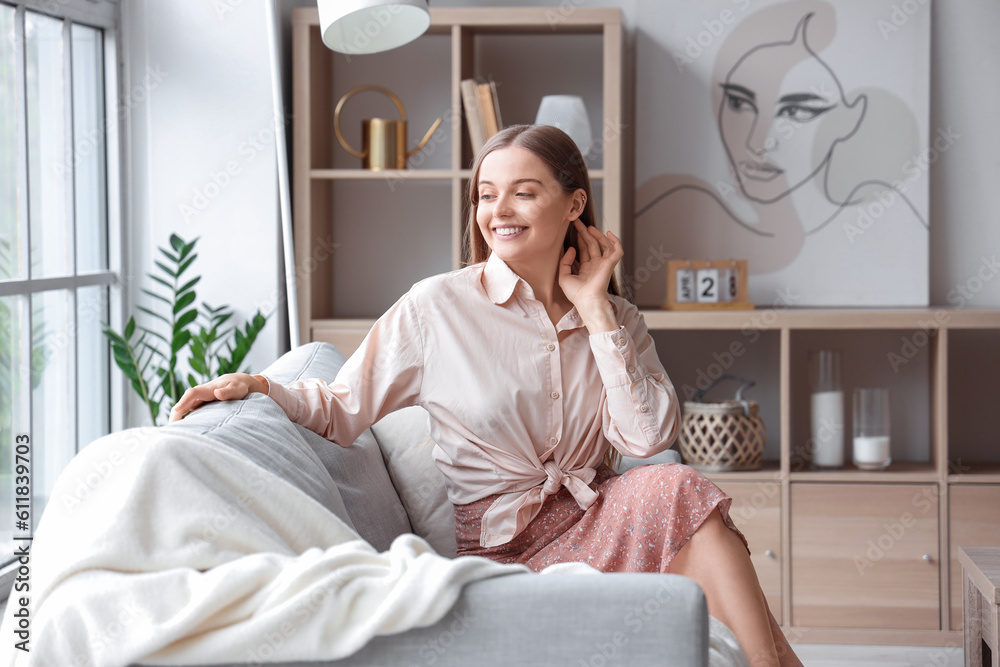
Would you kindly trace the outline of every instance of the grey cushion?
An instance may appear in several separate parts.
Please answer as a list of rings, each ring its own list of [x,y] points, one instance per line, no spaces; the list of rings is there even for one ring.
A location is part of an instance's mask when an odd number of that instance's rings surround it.
[[[366,430],[350,447],[342,447],[299,425],[290,423],[284,416],[282,420],[289,424],[311,448],[336,485],[356,529],[362,537],[380,551],[386,550],[398,535],[412,531],[406,512],[392,483],[379,447],[370,430]],[[328,381],[333,380],[346,358],[329,343],[312,342],[291,350],[262,372],[271,380],[284,384],[303,379],[320,378]]]
[[[617,472],[622,473],[635,467],[651,464],[680,463],[681,461],[680,453],[676,450],[672,449],[669,449],[647,458],[639,458],[627,456],[623,456],[620,464]]]
[[[183,419],[163,427],[171,430],[191,432],[208,437],[244,455],[258,465],[286,480],[312,497],[325,507],[356,529],[338,487],[315,452],[299,433],[299,427],[291,423],[277,404],[262,394],[251,394],[246,400],[209,403],[190,413]]]

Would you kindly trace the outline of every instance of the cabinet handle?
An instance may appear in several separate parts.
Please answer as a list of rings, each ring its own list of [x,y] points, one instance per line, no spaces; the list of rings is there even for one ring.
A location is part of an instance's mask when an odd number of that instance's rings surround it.
[[[772,559],[775,558],[775,554],[772,550],[768,550],[765,552],[765,556]]]
[[[932,562],[932,557],[928,554],[924,554],[922,557],[923,561],[927,562],[928,563]]]

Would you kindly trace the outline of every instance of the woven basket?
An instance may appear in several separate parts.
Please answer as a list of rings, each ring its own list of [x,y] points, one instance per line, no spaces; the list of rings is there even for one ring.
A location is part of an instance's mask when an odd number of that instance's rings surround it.
[[[679,439],[681,455],[685,463],[697,469],[711,472],[753,470],[761,468],[765,443],[765,427],[760,417],[758,403],[741,399],[742,389],[754,383],[749,382],[737,392],[737,399],[718,402],[689,401],[684,403],[684,411]],[[695,395],[699,400],[711,386]],[[725,376],[718,381],[728,378],[739,379]]]

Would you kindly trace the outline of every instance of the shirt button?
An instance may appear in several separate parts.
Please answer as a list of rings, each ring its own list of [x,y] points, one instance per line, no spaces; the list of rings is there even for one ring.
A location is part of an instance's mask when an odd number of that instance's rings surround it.
[[[634,365],[630,365],[627,367],[627,371],[629,374],[633,374],[635,371],[635,367]]]
[[[549,443],[553,445],[557,443],[557,441],[558,441],[556,437],[551,437],[549,441]]]
[[[642,404],[640,407],[640,411],[644,413],[648,412],[649,410],[649,408],[647,404]]]
[[[559,392],[553,391],[551,394],[552,399],[558,399],[560,396]]]
[[[618,338],[616,341],[616,345],[619,347],[624,347],[626,343],[625,339],[623,338]]]
[[[549,351],[551,351],[555,350],[555,345],[551,343],[550,343],[546,345],[546,349]]]

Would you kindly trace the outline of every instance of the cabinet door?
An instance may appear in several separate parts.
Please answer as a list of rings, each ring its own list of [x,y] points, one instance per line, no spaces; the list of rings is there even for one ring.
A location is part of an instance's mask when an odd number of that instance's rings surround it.
[[[940,628],[938,542],[938,485],[793,483],[791,490],[791,601],[792,623],[797,626],[936,630]]]
[[[782,560],[781,541],[780,502],[781,488],[779,482],[745,482],[715,481],[717,485],[734,499],[729,513],[734,522],[747,539],[751,552],[751,558],[772,615],[781,624],[781,564]]]
[[[963,607],[962,568],[958,558],[958,551],[960,546],[987,546],[1000,547],[1000,485],[954,485],[950,486],[949,509],[950,589],[951,607],[951,629],[960,631],[963,627]]]

